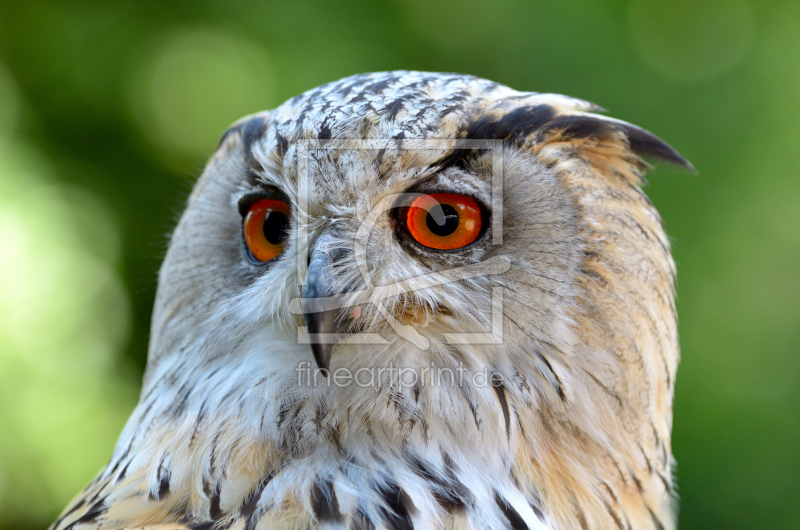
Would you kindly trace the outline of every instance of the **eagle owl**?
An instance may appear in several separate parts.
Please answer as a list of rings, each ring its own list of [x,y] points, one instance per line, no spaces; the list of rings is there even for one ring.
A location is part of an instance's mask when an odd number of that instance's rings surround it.
[[[640,127],[596,114],[593,104],[560,95],[522,92],[472,76],[413,72],[391,72],[352,76],[294,97],[276,109],[243,118],[225,133],[189,199],[161,267],[142,395],[106,467],[53,524],[52,529],[474,528],[557,529],[676,527],[670,439],[673,391],[679,354],[674,298],[675,268],[657,210],[641,190],[647,157],[692,168],[673,148]]]

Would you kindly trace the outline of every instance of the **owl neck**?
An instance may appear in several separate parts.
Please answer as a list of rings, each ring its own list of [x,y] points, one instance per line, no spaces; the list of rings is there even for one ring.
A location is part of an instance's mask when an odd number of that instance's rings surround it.
[[[193,513],[207,518],[234,510],[266,482],[280,481],[289,488],[262,489],[259,503],[284,505],[286,491],[301,492],[314,502],[314,491],[334,488],[340,506],[364,503],[360,493],[373,491],[378,512],[394,498],[401,499],[400,516],[425,507],[433,514],[464,513],[491,513],[499,519],[490,525],[502,526],[516,517],[533,525],[559,525],[568,529],[575,520],[599,520],[596,511],[608,514],[603,488],[613,492],[617,517],[635,520],[646,505],[638,501],[651,485],[634,476],[633,443],[616,446],[598,441],[608,433],[577,430],[571,416],[577,412],[557,377],[534,368],[502,372],[479,365],[471,368],[440,362],[416,363],[416,371],[449,368],[415,381],[400,368],[371,382],[363,370],[357,384],[333,370],[329,378],[320,377],[310,365],[298,364],[293,371],[257,352],[212,362],[202,370],[185,370],[185,360],[169,360],[153,378],[119,443],[106,475],[138,469],[142,488],[152,499],[162,498],[166,479],[172,502],[190,502]],[[635,484],[642,491],[626,500],[626,488],[617,486],[608,476]],[[192,377],[177,381],[166,374],[191,373]],[[190,495],[200,483],[205,496]],[[360,367],[351,365],[353,376]],[[586,458],[597,453],[596,461]]]

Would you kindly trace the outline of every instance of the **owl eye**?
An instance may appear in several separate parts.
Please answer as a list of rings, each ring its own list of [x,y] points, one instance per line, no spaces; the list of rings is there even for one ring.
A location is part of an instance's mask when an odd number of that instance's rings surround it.
[[[462,248],[474,242],[481,234],[483,225],[482,214],[482,209],[475,199],[464,195],[445,193],[434,193],[427,195],[423,195],[415,199],[408,208],[405,221],[405,226],[412,237],[423,246],[440,250],[452,250]]]
[[[278,256],[283,251],[284,241],[288,238],[290,208],[284,201],[269,199],[260,199],[250,206],[244,218],[244,237],[247,247],[255,259],[262,262],[268,261]]]

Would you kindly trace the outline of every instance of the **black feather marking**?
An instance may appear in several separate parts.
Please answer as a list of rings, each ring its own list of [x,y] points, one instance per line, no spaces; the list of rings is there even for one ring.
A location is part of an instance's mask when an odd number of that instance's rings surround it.
[[[348,455],[347,451],[342,444],[340,440],[340,434],[341,436],[340,427],[338,421],[333,425],[328,425],[324,427],[324,432],[328,440],[333,444],[337,451],[342,457],[346,457]]]
[[[544,522],[544,515],[542,511],[539,506],[535,503],[529,501],[529,505],[534,512],[540,520],[540,521]]]
[[[151,491],[150,496],[151,500],[160,500],[170,494],[169,484],[171,476],[169,468],[164,466],[166,455],[162,457],[162,458],[159,464],[156,475],[159,481],[157,490],[155,494]]]
[[[505,428],[507,435],[507,439],[510,440],[510,430],[511,420],[510,416],[509,405],[504,387],[502,383],[502,378],[497,374],[493,374],[491,378],[491,383],[494,390],[500,403],[505,422]]]
[[[129,467],[131,463],[131,460],[129,460],[122,469],[119,474],[115,481],[117,483],[121,481],[126,477]]]
[[[465,389],[464,384],[457,384],[458,387],[466,401],[472,413],[475,425],[478,432],[482,431],[481,430],[481,421],[478,415],[477,404],[474,402],[472,400]]]
[[[445,466],[448,477],[444,477],[435,471],[419,458],[413,455],[405,455],[413,472],[431,484],[431,490],[434,497],[439,504],[451,513],[455,511],[464,509],[468,504],[472,504],[472,497],[467,487],[456,477],[453,463],[449,456],[445,454]]]
[[[668,144],[650,132],[634,125],[625,123],[621,123],[617,126],[626,133],[628,138],[631,150],[638,155],[646,158],[650,158],[675,164],[691,172],[696,172],[693,165]]]
[[[269,472],[261,481],[251,494],[246,498],[239,511],[242,517],[246,519],[245,530],[254,530],[257,520],[254,516],[259,501],[262,493],[274,476],[274,472]]]
[[[87,502],[87,504],[92,503],[93,503],[99,499],[101,494],[104,493],[104,488],[98,488],[96,492]],[[96,478],[95,481],[97,480]]]
[[[215,470],[216,456],[216,452],[218,444],[219,437],[221,436],[221,433],[217,433],[212,441],[212,445],[210,453],[209,462],[209,476],[213,477]]]
[[[267,121],[262,117],[259,116],[252,118],[243,124],[242,135],[246,156],[252,159],[252,148],[255,143],[264,136],[267,126]]]
[[[67,517],[85,505],[86,499],[80,499],[80,500],[66,512],[59,517],[53,525],[53,529],[57,529],[62,521]]]
[[[328,122],[328,118],[326,117],[321,124],[319,134],[318,132],[317,138],[321,140],[326,140],[332,138],[332,131],[330,126]]]
[[[371,92],[376,95],[380,95],[392,82],[396,82],[399,78],[396,76],[387,76],[381,80],[374,83],[363,88],[363,93]]]
[[[252,146],[255,141],[264,135],[267,127],[267,120],[262,116],[258,116],[252,118],[244,123],[240,123],[230,128],[223,134],[218,143],[217,148],[218,150],[226,140],[233,134],[240,134],[242,138],[245,150],[245,153],[248,158],[252,158],[251,153]]]
[[[634,482],[635,485],[640,494],[644,492],[643,486],[641,482],[637,476],[631,471],[629,471],[629,473]]]
[[[513,143],[528,136],[533,132],[540,129],[553,118],[555,111],[548,105],[538,105],[531,107],[521,107],[499,117],[485,116],[469,124],[466,131],[466,138],[471,139],[494,139],[505,140]]]
[[[223,523],[219,521],[209,521],[195,522],[187,526],[192,530],[226,530],[230,528],[233,524],[235,520],[229,520]]]
[[[554,388],[562,401],[566,401],[566,398],[561,381],[557,374],[553,370],[552,366],[548,360],[538,349],[534,349],[534,352],[540,360],[542,360],[546,366],[549,372],[553,375],[555,383]]]
[[[109,473],[109,476],[114,474],[114,472],[118,469],[120,465],[128,456],[130,452],[132,446],[133,440],[131,440],[123,453],[117,460],[115,464]],[[126,471],[127,467],[130,463],[130,459],[126,464],[125,467],[120,475],[116,480],[119,481],[124,475]],[[92,482],[93,485],[98,480],[100,475],[98,475]]]
[[[393,120],[402,109],[406,100],[410,98],[410,94],[399,98],[392,103],[387,105],[387,118]]]
[[[624,410],[624,403],[620,395],[611,388],[607,386],[594,375],[588,371],[584,371],[595,383],[598,386],[610,397],[614,398],[617,404],[619,411]],[[648,466],[652,469],[649,459],[647,462]],[[643,450],[642,453],[644,455]],[[641,451],[641,445],[640,448]]]
[[[655,525],[657,530],[664,530],[664,526],[649,506],[646,506],[650,516],[653,521]]]
[[[494,489],[494,499],[503,514],[509,522],[510,526],[513,530],[528,530],[529,528],[517,511]]]
[[[202,480],[202,489],[205,495],[210,498],[213,492],[211,485],[209,481],[210,476],[209,478],[205,473],[203,473]]]
[[[623,514],[623,515],[625,518],[625,529],[628,530],[633,530],[632,526],[629,519],[628,519],[627,515]]]
[[[173,418],[177,418],[183,415],[186,409],[190,392],[187,387],[189,383],[187,382],[180,387],[176,393],[179,398],[172,401],[170,405],[169,412]]]
[[[415,403],[419,401],[420,389],[421,391],[420,386],[418,381],[416,381],[413,386],[412,389],[414,396]]]
[[[276,134],[276,139],[278,143],[278,149],[281,156],[285,155],[285,154],[288,149],[288,139],[276,131],[275,136]]]
[[[205,417],[206,413],[207,401],[207,397],[202,403],[196,420],[194,424],[192,433],[190,437],[189,447],[193,446],[196,440],[196,436],[198,432],[199,428],[203,421]],[[255,176],[250,170],[246,171],[248,183],[255,183],[251,178],[251,173],[254,178]]]
[[[389,509],[388,511],[382,507],[379,509],[381,516],[387,527],[393,530],[413,530],[413,525],[410,512],[415,512],[416,508],[407,493],[403,490],[395,483],[389,482],[387,485],[378,487],[378,492],[386,503]]]
[[[218,150],[226,140],[233,134],[242,132],[244,124],[238,124],[226,130],[221,137],[217,145]]]
[[[77,526],[80,525],[97,521],[102,515],[108,511],[108,507],[105,504],[106,496],[96,501],[79,519],[78,519],[63,529],[66,530],[71,530]]]
[[[159,480],[158,499],[161,499],[170,493],[169,487],[170,475],[169,471],[166,471]]]
[[[466,170],[481,154],[485,152],[485,149],[462,148],[460,143],[448,154],[437,161],[433,164],[443,169],[449,168],[451,167]]]
[[[596,271],[591,269],[579,268],[579,272],[588,276],[589,276],[598,281],[603,288],[607,287],[608,283],[606,279],[602,275]]]
[[[317,477],[311,491],[311,503],[314,514],[320,523],[331,522],[337,523],[342,521],[342,515],[339,510],[338,500],[332,483],[330,480]]]
[[[656,470],[656,474],[663,484],[666,492],[669,494],[673,493],[672,492],[672,486],[668,479],[664,475],[664,474]]]
[[[212,520],[219,520],[222,516],[222,512],[220,504],[220,495],[221,485],[219,482],[214,489],[210,497],[209,515]]]
[[[607,511],[614,521],[619,530],[626,530],[620,517],[610,505],[607,501],[602,501]]]

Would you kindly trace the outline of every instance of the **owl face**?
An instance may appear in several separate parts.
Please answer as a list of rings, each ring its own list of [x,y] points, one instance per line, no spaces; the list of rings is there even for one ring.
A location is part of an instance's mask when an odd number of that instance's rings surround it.
[[[509,329],[505,337],[530,342],[527,310],[519,305],[537,303],[537,327],[549,340],[559,306],[558,293],[565,289],[577,256],[575,212],[565,191],[559,188],[551,170],[528,156],[497,147],[495,151],[465,149],[453,164],[452,141],[446,141],[435,150],[393,145],[392,151],[354,146],[314,146],[301,172],[293,167],[271,172],[258,151],[250,157],[229,153],[218,179],[225,184],[198,188],[211,197],[193,196],[181,228],[190,234],[181,253],[198,252],[196,256],[181,258],[203,265],[192,274],[191,320],[194,328],[208,330],[216,347],[229,348],[229,337],[268,336],[263,355],[286,349],[295,352],[294,363],[308,362],[324,371],[395,365],[423,367],[433,362],[466,363],[476,370],[490,361],[502,362],[505,351],[501,312],[505,306],[526,329]],[[493,162],[502,157],[506,172],[495,176]],[[494,352],[486,358],[487,341]],[[538,285],[536,297],[528,293]],[[492,196],[500,191],[503,201]]]

